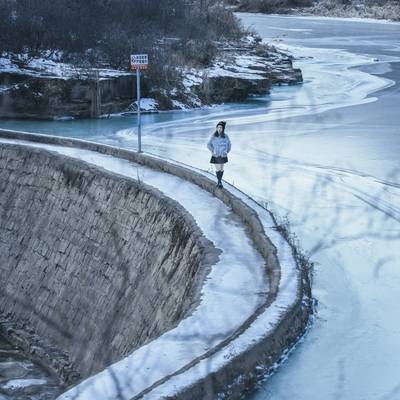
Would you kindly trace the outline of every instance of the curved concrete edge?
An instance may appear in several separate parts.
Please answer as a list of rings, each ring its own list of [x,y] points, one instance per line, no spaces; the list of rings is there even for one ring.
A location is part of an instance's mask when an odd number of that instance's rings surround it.
[[[217,352],[197,366],[197,370],[183,374],[177,379],[172,379],[165,386],[151,392],[144,399],[172,398],[187,399],[209,399],[222,398],[237,399],[242,398],[244,392],[250,391],[259,380],[274,371],[299,341],[306,331],[313,311],[313,302],[311,290],[311,265],[300,267],[299,259],[301,255],[296,247],[285,239],[278,230],[275,218],[270,212],[246,194],[225,182],[224,186],[234,198],[246,207],[241,210],[246,218],[246,211],[249,207],[252,211],[250,223],[256,218],[261,227],[261,236],[267,236],[269,242],[273,244],[279,262],[280,276],[276,296],[272,299],[268,299],[255,318],[249,325],[244,333],[233,340],[224,348]],[[208,179],[211,174],[186,165],[184,167]],[[169,160],[169,162],[179,166],[178,162]],[[186,384],[194,380],[195,384]],[[260,234],[256,229],[255,234]],[[198,378],[193,380],[193,375]],[[249,220],[244,221],[249,224]]]
[[[142,393],[140,397],[151,398],[167,398],[171,396],[184,399],[201,398],[214,398],[218,394],[227,395],[231,398],[237,398],[258,376],[274,366],[288,349],[295,344],[303,334],[312,310],[310,271],[297,265],[295,256],[296,250],[277,232],[274,218],[268,211],[242,192],[230,185],[225,185],[226,190],[217,190],[208,173],[171,160],[166,160],[153,155],[141,154],[128,150],[83,140],[0,129],[0,137],[87,149],[125,159],[161,171],[175,175],[191,182],[212,193],[230,207],[247,225],[257,248],[266,260],[270,284],[270,291],[265,303],[253,320],[245,328],[243,332],[223,348],[218,350],[205,360],[201,360],[190,369]],[[201,368],[204,362],[208,363],[207,368]]]

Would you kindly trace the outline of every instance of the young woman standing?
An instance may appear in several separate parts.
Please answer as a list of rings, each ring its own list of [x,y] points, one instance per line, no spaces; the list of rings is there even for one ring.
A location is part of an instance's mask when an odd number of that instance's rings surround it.
[[[224,164],[228,162],[227,154],[231,151],[231,144],[230,140],[228,136],[225,132],[225,128],[226,122],[221,120],[216,126],[216,131],[212,135],[208,142],[207,147],[211,152],[212,156],[210,162],[215,165],[217,180],[218,178],[217,187],[222,189],[222,178],[224,171]]]

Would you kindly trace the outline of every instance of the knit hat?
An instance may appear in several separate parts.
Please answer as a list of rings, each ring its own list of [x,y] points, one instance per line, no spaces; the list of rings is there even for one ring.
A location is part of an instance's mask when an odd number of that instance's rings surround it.
[[[218,122],[216,126],[218,127],[220,124],[223,128],[224,130],[225,128],[226,122],[225,121],[222,121]]]

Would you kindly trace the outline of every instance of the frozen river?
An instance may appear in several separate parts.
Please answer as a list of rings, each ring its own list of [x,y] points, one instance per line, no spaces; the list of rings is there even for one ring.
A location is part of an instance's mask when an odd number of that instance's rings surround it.
[[[284,221],[288,218],[292,230],[315,263],[313,287],[318,304],[316,318],[305,338],[279,370],[252,395],[251,399],[286,400],[395,400],[400,398],[400,320],[396,317],[400,296],[400,24],[313,18],[266,16],[254,14],[239,14],[245,24],[253,26],[264,39],[292,52],[295,58],[295,65],[303,70],[304,84],[292,87],[282,86],[263,98],[254,98],[243,104],[233,104],[186,112],[168,112],[143,116],[143,150],[207,169],[209,157],[205,144],[217,121],[224,118],[232,143],[232,153],[224,178],[267,205]],[[135,117],[120,117],[94,121],[39,122],[31,121],[0,121],[1,127],[83,138],[130,148],[136,148]]]

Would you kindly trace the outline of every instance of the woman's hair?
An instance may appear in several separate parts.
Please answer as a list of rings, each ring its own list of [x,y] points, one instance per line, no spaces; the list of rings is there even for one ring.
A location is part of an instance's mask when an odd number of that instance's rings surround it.
[[[218,123],[216,127],[221,126],[222,126],[223,129],[221,135],[220,135],[223,139],[225,136],[225,127],[226,123],[225,121],[222,121],[218,122]],[[218,131],[217,129],[214,133],[214,136],[219,136]]]
[[[225,136],[225,134],[224,129],[221,134],[222,135],[219,135],[218,131],[217,130],[214,132],[214,136],[218,137],[218,136],[221,136],[223,139]]]

